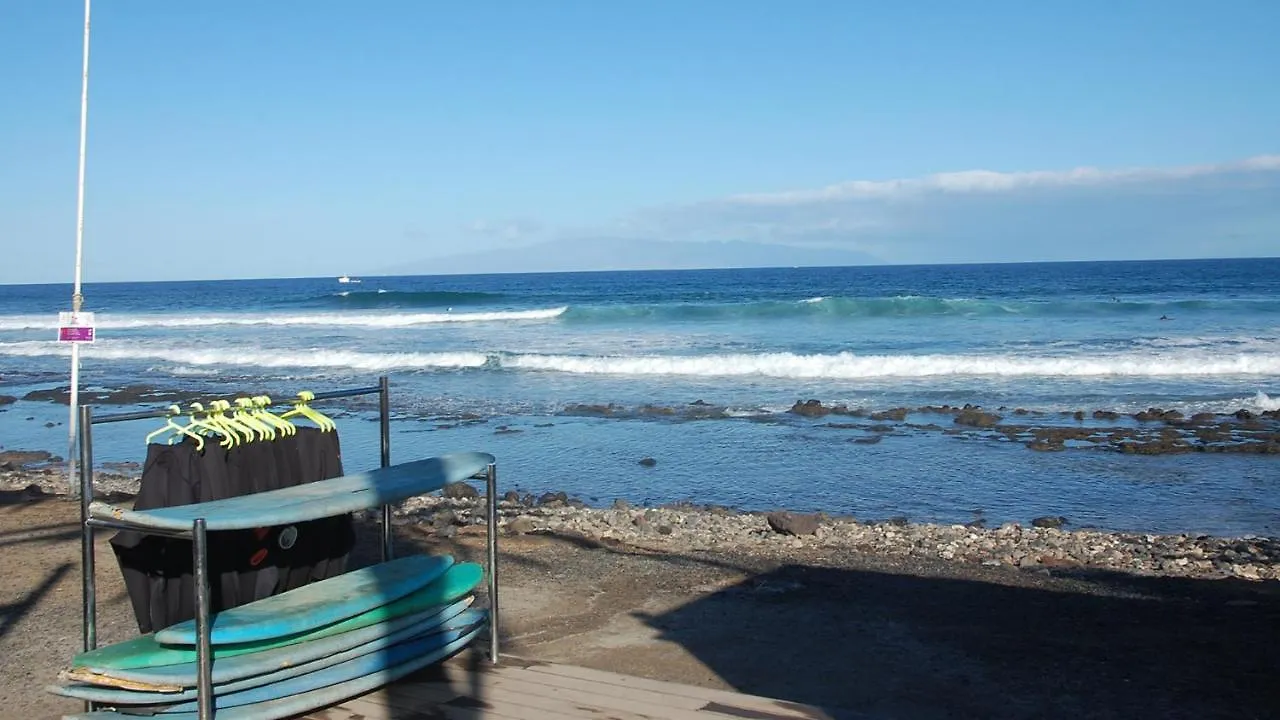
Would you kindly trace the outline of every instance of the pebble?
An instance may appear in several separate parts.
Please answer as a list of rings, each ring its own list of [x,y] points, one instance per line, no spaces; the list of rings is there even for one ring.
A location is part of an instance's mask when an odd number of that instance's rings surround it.
[[[1167,535],[1024,526],[1010,522],[993,529],[951,524],[913,523],[900,516],[886,523],[863,524],[844,517],[803,516],[817,526],[812,534],[794,535],[771,527],[767,514],[691,506],[635,508],[624,502],[605,509],[566,503],[563,493],[547,493],[536,506],[528,496],[516,503],[509,492],[499,507],[500,520],[512,534],[540,531],[572,533],[595,539],[677,550],[775,551],[779,548],[819,548],[903,558],[928,558],[986,567],[1017,567],[1044,571],[1067,567],[1121,570],[1135,574],[1189,577],[1231,577],[1254,581],[1280,581],[1280,539],[1253,536],[1236,538],[1181,534]],[[485,521],[484,498],[451,498],[434,495],[408,499],[395,511],[399,522],[430,524],[445,533],[450,527],[482,525]],[[51,493],[66,493],[66,479],[61,470],[0,471],[0,489],[22,489],[34,484]],[[136,492],[137,477],[98,472],[94,483],[99,494]]]

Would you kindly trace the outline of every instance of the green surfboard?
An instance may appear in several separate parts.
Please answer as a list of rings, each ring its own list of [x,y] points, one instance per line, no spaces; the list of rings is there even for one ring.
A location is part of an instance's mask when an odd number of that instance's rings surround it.
[[[266,640],[213,646],[212,651],[214,659],[241,655],[331,636],[452,602],[472,591],[483,577],[483,569],[478,563],[458,562],[453,565],[439,578],[411,594],[338,622],[298,634]],[[164,646],[157,641],[154,633],[150,633],[82,653],[73,658],[70,670],[63,675],[80,675],[84,672],[117,677],[113,670],[127,670],[195,662],[198,655],[193,647]]]

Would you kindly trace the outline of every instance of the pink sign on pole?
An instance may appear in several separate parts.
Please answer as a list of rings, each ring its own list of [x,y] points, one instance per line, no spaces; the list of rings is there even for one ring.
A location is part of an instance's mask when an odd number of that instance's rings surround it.
[[[59,327],[58,342],[91,343],[95,342],[94,312],[59,312]]]
[[[73,326],[71,327],[59,327],[59,342],[94,342],[94,327],[83,327]]]

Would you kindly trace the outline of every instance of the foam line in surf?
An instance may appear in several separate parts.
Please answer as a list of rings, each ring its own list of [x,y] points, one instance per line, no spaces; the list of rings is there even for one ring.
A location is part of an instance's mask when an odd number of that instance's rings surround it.
[[[204,348],[149,341],[105,340],[82,349],[84,356],[101,360],[160,360],[188,367],[223,366],[274,368],[342,368],[377,371],[483,368],[495,370],[549,372],[577,375],[717,377],[766,377],[790,379],[868,380],[955,377],[1022,378],[1037,377],[1155,378],[1162,377],[1280,375],[1280,355],[1273,353],[1234,353],[1176,350],[1163,353],[1124,352],[1101,355],[1060,355],[994,354],[966,355],[923,354],[919,355],[799,354],[785,352],[744,354],[606,356],[467,351],[385,353],[319,348],[286,349],[242,347],[232,349]],[[0,342],[0,356],[23,357],[66,356],[70,349],[53,341]]]
[[[346,313],[211,315],[203,316],[157,315],[120,315],[99,314],[96,325],[98,329],[190,328],[224,326],[293,326],[389,328],[456,323],[530,321],[555,319],[567,311],[567,306],[554,308],[502,311],[364,314],[350,314]],[[42,316],[0,316],[0,330],[53,330],[57,328],[57,320]]]

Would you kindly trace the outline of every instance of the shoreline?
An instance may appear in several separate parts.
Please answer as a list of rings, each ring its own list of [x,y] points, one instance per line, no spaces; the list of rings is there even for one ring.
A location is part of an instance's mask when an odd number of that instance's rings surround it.
[[[737,409],[699,399],[680,404],[646,404],[631,406],[612,403],[570,402],[531,416],[541,426],[563,418],[682,422],[737,421],[771,424],[806,423],[849,433],[848,442],[865,445],[876,444],[888,436],[916,433],[1018,445],[1035,452],[1089,451],[1152,456],[1191,453],[1214,455],[1280,455],[1280,410],[1240,407],[1230,411],[1184,413],[1176,409],[1150,407],[1135,411],[1105,409],[1044,410],[1002,405],[992,408],[966,403],[874,408],[810,399],[797,400],[788,408]],[[206,401],[215,396],[207,392],[133,384],[84,392],[81,402],[121,408],[159,407],[158,403]],[[398,417],[442,431],[503,420],[505,416],[422,408]],[[0,411],[13,410],[19,402],[61,406],[69,404],[69,387],[58,385],[27,392],[20,396],[0,394]],[[340,418],[375,407],[355,398],[335,405],[329,415]],[[499,424],[496,433],[517,433],[523,430]]]
[[[851,517],[786,511],[742,511],[721,507],[679,503],[647,507],[616,500],[611,507],[592,507],[561,492],[548,492],[537,498],[510,490],[499,501],[499,523],[503,536],[569,535],[602,546],[622,547],[643,552],[722,552],[772,558],[799,551],[938,561],[961,566],[1016,569],[1029,572],[1113,570],[1135,575],[1212,579],[1232,578],[1253,581],[1280,580],[1280,538],[1253,535],[1227,536],[1143,533],[1064,528],[1067,518],[1047,516],[987,529],[977,522],[966,525],[912,522],[903,517],[864,522]],[[447,487],[442,494],[408,499],[393,510],[393,522],[447,540],[478,531],[485,523],[483,496],[471,485],[460,483]],[[56,497],[69,500],[64,472],[56,467],[30,468],[0,462],[0,503],[13,504]],[[116,503],[129,503],[137,489],[137,475],[96,471],[95,488],[98,497]],[[363,519],[376,522],[378,513],[368,512]]]

